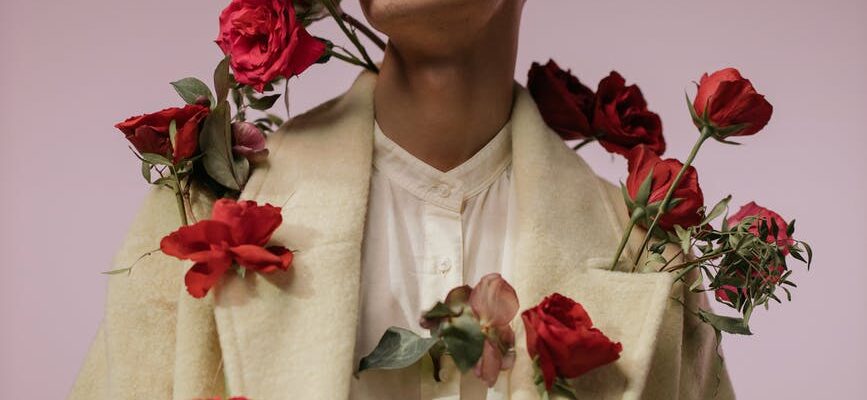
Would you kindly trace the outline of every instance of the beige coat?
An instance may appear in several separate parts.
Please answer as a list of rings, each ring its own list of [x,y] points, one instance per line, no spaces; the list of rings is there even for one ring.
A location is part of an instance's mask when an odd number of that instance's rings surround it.
[[[306,399],[345,399],[349,396],[359,305],[361,248],[371,167],[375,75],[363,73],[347,93],[289,122],[270,138],[270,163],[256,170],[241,197],[283,206],[284,221],[272,241],[300,251],[290,272],[268,275],[248,274],[243,279],[231,273],[206,299],[194,300],[183,289],[183,274],[189,265],[157,253],[139,262],[130,276],[110,276],[105,317],[72,392],[70,399],[189,399],[223,394],[225,383],[232,395],[245,395],[255,400]],[[605,269],[617,245],[627,215],[618,189],[602,180],[545,125],[527,91],[517,85],[513,114],[513,175],[517,191],[518,229],[512,280],[524,310],[555,290],[582,303],[600,329],[623,344],[622,359],[575,380],[581,399],[694,399],[733,398],[731,385],[715,351],[715,333],[686,312],[672,297],[683,298],[685,291],[669,274],[610,272]],[[115,261],[117,266],[128,266],[142,254],[157,247],[160,238],[178,226],[173,195],[159,188],[149,195]],[[531,362],[526,352],[523,325],[515,320],[518,360],[508,380],[512,399],[536,399]],[[207,216],[210,200],[199,192],[197,215]],[[688,295],[687,305],[707,304],[704,296]]]

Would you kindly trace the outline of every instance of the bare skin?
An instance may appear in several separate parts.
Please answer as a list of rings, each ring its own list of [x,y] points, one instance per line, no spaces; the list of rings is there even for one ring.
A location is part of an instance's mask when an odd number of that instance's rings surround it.
[[[469,159],[492,139],[509,120],[513,99],[513,79],[515,67],[520,19],[524,0],[362,0],[362,7],[370,23],[389,37],[374,97],[377,122],[387,136],[416,157],[441,171],[448,171]]]

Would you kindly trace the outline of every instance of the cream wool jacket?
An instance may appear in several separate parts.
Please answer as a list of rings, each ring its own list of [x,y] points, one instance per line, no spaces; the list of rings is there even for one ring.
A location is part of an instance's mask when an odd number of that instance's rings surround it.
[[[283,222],[271,241],[299,250],[290,272],[266,275],[248,274],[243,279],[232,273],[204,299],[193,299],[184,290],[183,277],[188,265],[159,253],[139,261],[131,275],[110,276],[104,318],[69,399],[189,399],[230,394],[257,400],[308,399],[347,399],[354,370],[353,354],[358,323],[361,254],[371,167],[374,118],[372,97],[376,76],[364,72],[347,93],[293,119],[269,138],[270,161],[255,171],[241,197],[283,206]],[[628,217],[618,189],[601,179],[544,124],[529,93],[517,84],[513,110],[513,172],[517,193],[517,229],[511,282],[518,293],[522,310],[537,304],[543,297],[557,291],[583,304],[600,330],[624,345],[620,360],[574,380],[581,399],[733,399],[729,378],[716,352],[715,332],[683,309],[680,299],[691,309],[707,303],[705,296],[691,294],[668,273],[631,273],[606,270]],[[149,195],[117,256],[114,265],[125,266],[156,246],[161,237],[178,227],[173,195],[159,188]],[[508,378],[511,399],[539,399],[533,380],[533,367],[526,350],[524,329],[519,317],[512,322],[517,334],[517,361]],[[207,217],[212,199],[202,192],[194,193],[197,215]],[[635,232],[631,241],[635,249],[642,233]]]

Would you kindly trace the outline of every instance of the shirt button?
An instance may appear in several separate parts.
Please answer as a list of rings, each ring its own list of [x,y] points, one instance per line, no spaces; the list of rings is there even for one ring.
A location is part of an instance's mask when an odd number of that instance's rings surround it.
[[[449,271],[452,267],[452,263],[450,259],[448,258],[441,258],[439,262],[437,263],[436,267],[438,271],[444,273]]]
[[[440,197],[445,198],[449,197],[451,194],[451,187],[447,184],[440,184],[436,186],[435,185],[434,189],[439,195]]]

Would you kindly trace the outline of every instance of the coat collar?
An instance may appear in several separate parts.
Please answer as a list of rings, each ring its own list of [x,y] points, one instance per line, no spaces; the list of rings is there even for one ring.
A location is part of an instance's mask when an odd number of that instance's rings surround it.
[[[359,307],[361,253],[373,149],[373,94],[375,75],[363,72],[346,94],[292,120],[270,139],[273,152],[268,165],[256,171],[241,197],[284,206],[284,223],[272,238],[274,242],[299,250],[291,273],[264,276],[249,273],[245,278],[230,277],[215,295],[215,314],[229,392],[254,398],[281,398],[291,393],[291,398],[348,398]],[[595,174],[545,125],[527,91],[517,85],[512,115],[513,173],[517,194],[518,226],[514,256],[513,283],[525,310],[545,296],[557,290],[582,302],[592,314],[605,303],[605,287],[609,279],[587,271],[604,264],[620,237],[617,219]],[[510,380],[510,390],[519,397],[533,396],[532,367],[523,347],[523,331],[517,322],[519,358]],[[638,339],[623,339],[624,344],[648,336],[623,325],[614,318],[594,318],[600,326]],[[640,286],[658,292],[656,283]]]

